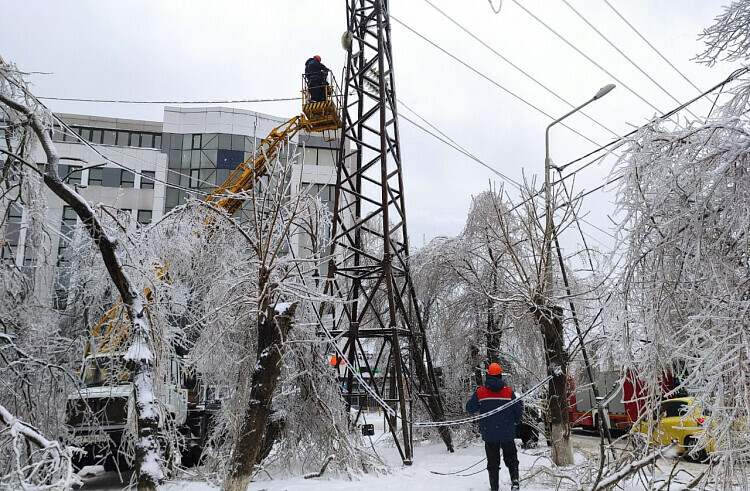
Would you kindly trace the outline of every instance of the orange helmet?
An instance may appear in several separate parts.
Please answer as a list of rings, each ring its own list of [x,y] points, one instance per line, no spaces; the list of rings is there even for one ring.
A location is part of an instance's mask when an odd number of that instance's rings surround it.
[[[319,62],[321,62],[322,61],[320,56],[319,55],[315,55],[314,58]]]
[[[492,376],[501,375],[503,371],[501,367],[498,363],[491,363],[488,369],[488,375],[494,375]]]

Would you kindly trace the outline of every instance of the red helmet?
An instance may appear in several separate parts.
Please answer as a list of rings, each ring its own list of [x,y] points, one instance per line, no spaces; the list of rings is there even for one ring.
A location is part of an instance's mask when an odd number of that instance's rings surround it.
[[[319,62],[321,62],[321,57],[319,55],[315,55],[314,58]]]
[[[491,363],[488,369],[488,375],[496,376],[500,375],[504,372],[503,371],[501,367],[498,363]]]

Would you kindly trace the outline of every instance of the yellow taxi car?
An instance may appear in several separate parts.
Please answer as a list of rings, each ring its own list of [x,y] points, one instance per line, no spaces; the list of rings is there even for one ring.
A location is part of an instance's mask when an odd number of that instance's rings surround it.
[[[711,410],[697,408],[698,400],[691,397],[663,400],[651,421],[642,421],[636,426],[636,431],[646,435],[650,435],[654,444],[667,445],[675,441],[678,453],[692,452],[691,457],[699,461],[703,461],[707,459],[709,453],[714,450],[715,442],[710,439],[707,445],[698,450],[694,450],[705,430],[705,425]]]

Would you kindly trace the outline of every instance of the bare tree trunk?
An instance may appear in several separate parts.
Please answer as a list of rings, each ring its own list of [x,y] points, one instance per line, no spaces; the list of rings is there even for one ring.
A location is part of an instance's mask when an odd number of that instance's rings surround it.
[[[282,348],[288,333],[292,326],[296,303],[280,315],[275,312],[274,306],[268,306],[269,300],[262,300],[260,305],[263,309],[259,317],[258,328],[257,358],[251,381],[250,397],[245,410],[232,458],[231,474],[223,485],[226,491],[245,491],[252,478],[252,474],[264,442],[264,436],[271,411],[273,397],[281,367]],[[260,291],[267,292],[268,272],[262,267],[260,274]],[[267,299],[271,296],[266,293],[262,296]]]
[[[567,357],[564,346],[563,328],[561,316],[563,311],[558,307],[550,307],[542,303],[542,299],[535,299],[539,302],[535,306],[533,313],[539,324],[544,338],[545,358],[549,374],[553,376],[549,383],[548,391],[550,430],[548,437],[552,447],[552,461],[559,466],[566,466],[574,464],[572,446],[570,439],[569,398],[569,391]]]

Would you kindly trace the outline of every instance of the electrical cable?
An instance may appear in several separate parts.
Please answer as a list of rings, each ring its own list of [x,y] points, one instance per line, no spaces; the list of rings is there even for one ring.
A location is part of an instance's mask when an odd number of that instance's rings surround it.
[[[493,53],[525,76],[547,92],[569,106],[570,108],[574,108],[574,105],[552,90],[504,56],[474,34],[469,30],[439,8],[433,4],[430,0],[423,0],[429,5],[443,16],[462,30],[467,34]],[[591,121],[612,134],[617,138],[618,134],[587,114],[583,111],[578,111],[584,116]]]
[[[475,161],[492,172],[520,189],[522,185],[513,179],[490,166],[472,154],[457,145],[451,143],[426,129],[406,116],[401,113],[400,117],[433,137],[466,156]]]
[[[270,98],[248,99],[207,100],[149,100],[128,100],[106,99],[67,98],[61,97],[47,97],[37,96],[38,99],[45,100],[63,101],[72,102],[99,103],[137,104],[153,104],[157,105],[180,104],[186,105],[191,104],[227,104],[271,102],[292,101],[301,100],[303,97]]]
[[[690,100],[678,106],[662,116],[657,117],[652,121],[643,125],[611,142],[596,149],[561,166],[554,166],[561,171],[572,165],[613,145],[616,147],[625,143],[626,139],[635,134],[649,124],[663,120],[678,112],[682,109],[692,104],[715,90],[720,89],[740,76],[750,71],[750,67],[744,67],[734,71],[724,80]],[[605,181],[605,183],[579,195],[571,201],[560,205],[558,209],[563,206],[573,206],[573,202],[577,201],[593,193],[622,178],[622,175],[613,179]],[[603,159],[606,155],[594,159],[557,180],[550,183],[553,185],[557,184],[573,176],[599,160]],[[530,201],[542,195],[544,190],[539,190],[515,205],[508,210],[508,212],[514,211]],[[608,235],[612,235],[602,229],[598,229]],[[433,133],[427,132],[429,134],[437,138]]]
[[[616,81],[643,102],[659,113],[663,112],[652,104],[610,72],[604,68],[594,60],[579,49],[570,42],[563,36],[553,29],[547,24],[521,4],[520,4],[519,0],[513,0],[520,8],[555,35],[573,49],[606,74]]]
[[[614,49],[639,71],[674,101],[680,105],[680,101],[676,98],[660,84],[655,80],[636,63],[621,50],[606,36],[590,22],[576,9],[570,4],[568,0],[562,0],[565,5],[570,9],[582,20],[602,38]],[[695,119],[700,119],[688,109],[689,114]]]
[[[556,120],[553,116],[544,111],[530,102],[524,99],[500,84],[490,77],[481,72],[456,56],[446,50],[415,30],[391,15],[390,18],[417,36],[443,53],[494,85],[501,89],[518,100],[552,120]],[[559,123],[584,139],[595,145],[599,145],[598,143],[564,123]]]
[[[615,140],[588,153],[583,156],[573,160],[562,166],[558,166],[559,169],[563,170],[569,166],[585,158],[609,147],[613,145],[624,143],[625,140],[650,124],[664,120],[670,117],[686,107],[694,103],[708,94],[718,89],[723,89],[724,86],[750,71],[750,66],[746,66],[738,69],[733,72],[725,79],[697,96],[678,106],[661,116],[659,116]],[[582,168],[572,172],[564,177],[564,179],[584,168]]]
[[[700,92],[702,91],[676,67],[656,48],[626,19],[620,13],[614,6],[612,6],[608,0],[603,0],[615,13],[629,27],[655,52],[672,68],[687,82],[697,91]]]
[[[464,472],[480,464],[486,460],[486,457],[477,462],[463,469],[456,471],[450,472],[446,472],[430,471],[431,473],[439,475],[443,475],[447,476],[450,475],[460,475],[460,473]],[[482,472],[485,469],[481,469]],[[461,476],[464,477],[466,476]]]

